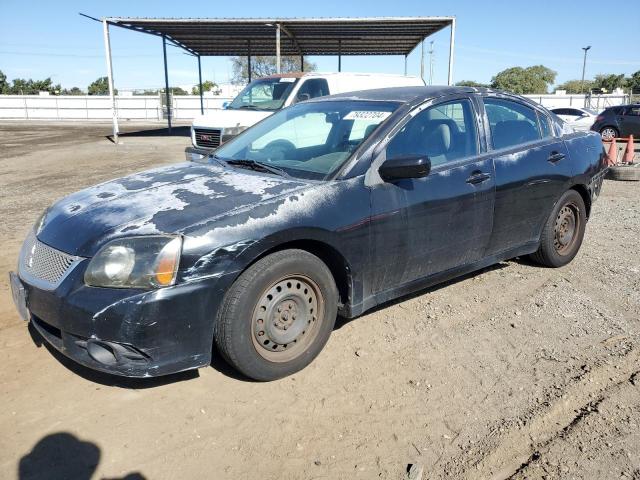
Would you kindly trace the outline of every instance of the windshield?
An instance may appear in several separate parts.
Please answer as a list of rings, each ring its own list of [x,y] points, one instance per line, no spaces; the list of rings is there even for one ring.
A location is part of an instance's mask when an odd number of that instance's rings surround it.
[[[216,158],[227,161],[250,161],[263,163],[277,168],[294,177],[314,179],[326,179],[339,169],[357,148],[399,105],[398,103],[367,101],[321,101],[323,102],[301,103],[283,110],[269,117],[219,148],[215,153]]]
[[[270,110],[277,110],[281,108],[288,97],[291,91],[297,82],[297,78],[285,77],[280,78],[265,78],[256,80],[249,83],[227,107],[229,109],[247,109]]]

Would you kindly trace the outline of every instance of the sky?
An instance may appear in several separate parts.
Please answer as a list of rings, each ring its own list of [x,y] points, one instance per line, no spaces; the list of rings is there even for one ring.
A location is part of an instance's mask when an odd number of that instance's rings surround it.
[[[582,77],[583,47],[591,45],[587,60],[586,79],[601,73],[630,74],[640,69],[640,51],[636,28],[624,27],[619,15],[603,18],[602,3],[591,0],[571,1],[496,1],[452,0],[435,2],[430,0],[352,0],[311,2],[300,0],[218,2],[134,1],[111,0],[107,2],[64,0],[55,2],[0,0],[0,68],[9,78],[50,78],[65,88],[77,86],[85,90],[94,79],[107,75],[101,25],[77,14],[82,12],[95,17],[114,16],[165,17],[295,17],[456,16],[456,32],[454,81],[471,80],[488,83],[497,72],[509,67],[542,64],[558,72],[556,84]],[[112,27],[111,34],[115,87],[121,89],[159,88],[164,85],[162,42],[156,37]],[[342,58],[342,71],[358,72],[403,73],[405,60],[401,56],[349,57]],[[177,86],[197,83],[197,61],[177,48],[168,47],[170,85]],[[448,28],[428,38],[425,47],[434,40],[434,84],[445,84],[447,79],[449,32]],[[231,77],[231,63],[227,57],[207,57],[202,59],[203,78],[223,83]],[[318,71],[337,71],[337,58],[312,56],[308,59],[317,64]],[[420,75],[420,47],[408,58],[408,74]],[[619,0],[615,6],[616,12],[637,12],[638,3],[634,0]],[[425,56],[425,75],[428,75],[428,55]]]

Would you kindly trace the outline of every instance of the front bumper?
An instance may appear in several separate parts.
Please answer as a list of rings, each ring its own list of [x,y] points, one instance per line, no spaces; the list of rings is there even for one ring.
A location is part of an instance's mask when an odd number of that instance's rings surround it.
[[[208,365],[211,361],[213,341],[213,322],[225,289],[220,286],[225,283],[224,277],[200,280],[151,291],[89,287],[83,284],[84,265],[79,265],[54,291],[43,290],[20,279],[19,285],[12,281],[12,289],[22,287],[24,299],[29,321],[47,343],[74,361],[92,369],[128,377],[145,377],[165,375]]]

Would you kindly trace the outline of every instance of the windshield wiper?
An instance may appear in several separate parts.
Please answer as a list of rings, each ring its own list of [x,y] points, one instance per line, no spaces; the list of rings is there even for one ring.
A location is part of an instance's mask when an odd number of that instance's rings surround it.
[[[242,108],[251,109],[259,109],[260,107],[256,105],[252,104],[244,104],[246,105],[241,105],[236,108],[239,109],[244,109]]]
[[[283,169],[279,167],[273,166],[264,162],[252,160],[244,159],[232,159],[228,160],[225,160],[227,164],[234,166],[238,166],[251,169],[257,171],[259,171],[271,173],[286,177],[290,177],[290,175]]]

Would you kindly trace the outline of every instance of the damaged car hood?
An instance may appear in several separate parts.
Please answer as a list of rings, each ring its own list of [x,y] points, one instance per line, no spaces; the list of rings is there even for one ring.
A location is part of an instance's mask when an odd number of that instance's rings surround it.
[[[69,254],[86,257],[93,256],[102,245],[113,238],[127,236],[181,233],[190,226],[228,214],[234,210],[260,204],[303,188],[309,185],[302,181],[214,164],[206,165],[190,163],[181,163],[132,175],[97,185],[65,197],[54,204],[46,214],[36,235],[40,241]]]

